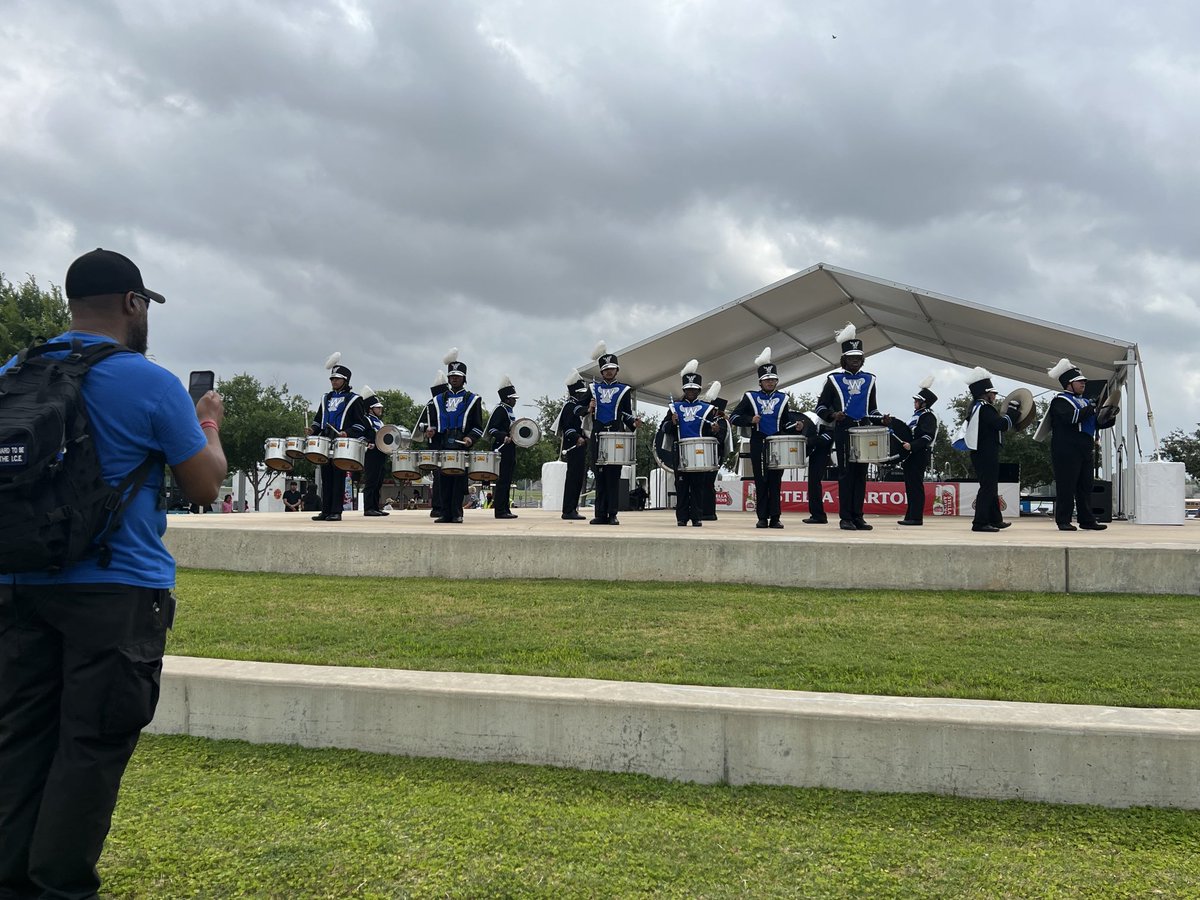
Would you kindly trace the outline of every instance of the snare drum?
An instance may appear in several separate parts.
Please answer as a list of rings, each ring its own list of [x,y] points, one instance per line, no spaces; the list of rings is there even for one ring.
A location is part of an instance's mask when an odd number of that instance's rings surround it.
[[[422,474],[417,463],[418,452],[410,450],[397,450],[390,455],[391,461],[391,474],[396,480],[410,481],[420,479]]]
[[[440,451],[428,449],[416,452],[416,460],[419,471],[423,473],[428,473],[437,470],[440,466]]]
[[[630,432],[607,431],[597,433],[596,465],[604,466],[621,465],[632,465],[635,461],[635,434]]]
[[[332,454],[331,439],[320,435],[312,435],[305,438],[305,450],[304,455],[305,459],[314,464],[321,465],[328,463]]]
[[[493,451],[473,451],[469,453],[468,478],[473,481],[490,482],[499,479],[500,459],[500,453]]]
[[[367,446],[365,441],[357,438],[341,437],[334,440],[333,465],[340,470],[355,472],[363,470]]]
[[[306,437],[304,436],[298,436],[285,438],[285,453],[291,459],[296,460],[304,458]]]
[[[443,475],[456,476],[467,473],[469,452],[462,450],[442,450],[439,454],[440,468]]]
[[[895,458],[890,452],[890,430],[885,427],[873,426],[871,427],[853,427],[848,430],[848,448],[849,462],[863,464],[887,462]]]
[[[800,469],[807,469],[806,438],[802,436],[777,434],[766,437],[767,468],[771,470]]]
[[[293,463],[286,453],[286,440],[282,438],[268,438],[264,445],[264,463],[267,468],[278,471],[292,471]]]
[[[677,442],[678,460],[678,467],[681,472],[691,473],[716,471],[719,467],[719,445],[717,440],[711,437],[682,438]]]

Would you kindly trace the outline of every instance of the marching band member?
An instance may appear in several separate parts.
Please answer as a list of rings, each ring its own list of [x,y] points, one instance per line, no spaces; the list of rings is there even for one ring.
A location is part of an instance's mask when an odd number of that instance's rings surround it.
[[[350,385],[351,371],[348,367],[340,365],[341,352],[335,352],[326,360],[325,367],[329,372],[331,390],[323,396],[319,414],[308,429],[308,434],[363,438],[368,428],[366,413],[358,394],[353,392]],[[341,521],[345,490],[345,472],[333,465],[332,460],[320,466],[321,478],[321,513],[311,518],[317,521]]]
[[[1014,428],[1020,408],[1019,401],[1010,401],[1003,416],[993,406],[997,393],[992,384],[990,372],[977,366],[968,377],[967,382],[973,402],[966,424],[965,440],[979,485],[972,531],[993,533],[1012,524],[1003,520],[998,497],[999,458],[1004,432]]]
[[[1114,426],[1116,416],[1106,417],[1103,422],[1098,419],[1096,406],[1084,397],[1087,385],[1086,376],[1065,357],[1047,373],[1058,380],[1063,389],[1051,402],[1047,414],[1051,431],[1051,460],[1056,486],[1055,519],[1059,529],[1065,531],[1078,530],[1071,522],[1073,507],[1080,527],[1085,530],[1104,530],[1108,526],[1097,521],[1091,507],[1093,489],[1095,440],[1098,431]]]
[[[568,396],[556,420],[553,431],[561,437],[561,453],[567,465],[562,506],[562,520],[584,520],[584,516],[579,514],[578,507],[586,477],[586,463],[588,436],[584,430],[584,417],[588,415],[590,391],[582,376],[577,370],[571,373],[566,382]]]
[[[802,426],[806,439],[806,451],[808,463],[808,495],[809,516],[802,520],[806,524],[826,524],[828,520],[824,505],[824,495],[823,482],[826,476],[834,446],[834,436],[832,431],[814,411],[804,413],[806,423]]]
[[[756,359],[760,389],[756,391],[747,391],[729,418],[731,424],[751,429],[751,456],[756,492],[757,528],[783,528],[781,521],[781,488],[783,469],[769,469],[767,457],[767,438],[787,430],[795,430],[797,425],[786,394],[777,390],[779,378],[777,370],[771,359],[771,348],[767,347]]]
[[[620,367],[617,355],[608,353],[605,341],[599,341],[591,356],[598,361],[602,381],[592,383],[589,410],[595,424],[591,441],[596,490],[595,517],[588,522],[594,525],[618,525],[618,499],[621,465],[601,465],[596,461],[600,432],[635,432],[642,420],[633,413],[633,388],[616,380]]]
[[[728,401],[718,396],[722,386],[720,381],[713,381],[702,399],[715,407],[715,411],[710,418],[712,431],[710,435],[717,439],[720,460],[733,451],[732,434],[725,412]],[[704,484],[701,492],[703,521],[717,521],[716,506],[716,483],[719,472],[719,466],[710,472],[701,473],[704,477]]]
[[[363,391],[366,396],[364,403],[368,410],[366,418],[369,427],[364,436],[367,442],[363,474],[363,515],[367,517],[386,516],[390,514],[381,508],[380,494],[389,455],[377,449],[374,442],[377,433],[384,425],[382,418],[384,409],[382,401],[369,386],[364,386]]]
[[[514,403],[519,398],[509,376],[505,375],[498,388],[499,403],[491,413],[485,430],[492,442],[492,449],[499,453],[500,461],[498,478],[495,484],[493,504],[495,519],[514,519],[519,516],[511,512],[510,497],[515,465],[517,447],[510,435],[515,418]]]
[[[938,429],[938,420],[931,408],[938,398],[930,389],[934,379],[931,374],[920,382],[918,391],[913,395],[914,409],[913,415],[907,425],[895,418],[890,425],[900,444],[906,492],[907,506],[904,518],[897,523],[903,526],[922,526],[925,501],[924,476],[931,460],[932,448]]]
[[[704,503],[701,495],[707,482],[707,472],[691,472],[680,467],[679,442],[686,439],[713,436],[713,422],[718,410],[710,403],[699,398],[703,380],[698,372],[698,361],[694,359],[688,362],[681,371],[683,400],[671,402],[661,427],[671,433],[676,443],[676,465],[675,472],[677,525],[686,526],[689,520],[694,527],[701,527]]]
[[[478,396],[465,389],[467,365],[458,360],[458,348],[452,348],[444,358],[448,388],[429,401],[426,434],[434,450],[467,450],[483,435],[481,404]],[[442,515],[434,521],[441,523],[463,523],[463,503],[467,488],[467,474],[448,475],[443,473],[441,477]]]
[[[839,483],[839,505],[840,527],[844,530],[871,530],[873,526],[866,523],[863,514],[867,477],[867,463],[851,463],[849,428],[881,422],[886,425],[891,418],[878,412],[876,400],[876,379],[873,374],[862,371],[865,359],[861,340],[856,338],[856,329],[852,323],[848,323],[834,338],[841,344],[841,370],[828,375],[815,411],[825,422],[833,424],[835,443],[842,473]]]
[[[436,519],[443,516],[441,484],[441,472],[435,468],[430,474],[431,485],[430,496],[431,500],[430,517]],[[439,370],[430,389],[431,398],[435,398],[448,389],[445,371]],[[429,406],[423,407],[413,430],[413,434],[424,434],[429,426]]]

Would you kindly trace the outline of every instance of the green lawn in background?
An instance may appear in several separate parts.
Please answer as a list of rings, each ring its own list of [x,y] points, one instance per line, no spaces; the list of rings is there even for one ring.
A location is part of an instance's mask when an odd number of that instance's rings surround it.
[[[836,591],[705,584],[352,578],[183,570],[179,574],[180,613],[167,652],[202,657],[443,671],[482,672],[912,696],[932,696],[1145,707],[1200,707],[1200,597],[1168,596],[945,592]]]
[[[147,735],[131,763],[101,866],[105,896],[146,898],[619,897],[1071,898],[1200,897],[1200,813],[1174,810],[1102,808],[769,787],[701,786],[651,778],[500,764],[488,765]]]

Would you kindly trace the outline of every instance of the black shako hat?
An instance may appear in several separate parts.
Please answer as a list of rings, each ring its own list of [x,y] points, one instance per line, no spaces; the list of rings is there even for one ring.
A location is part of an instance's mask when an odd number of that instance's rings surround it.
[[[351,371],[347,366],[340,365],[341,352],[334,352],[326,361],[324,366],[330,373],[328,378],[344,378],[349,384],[351,377]]]
[[[1079,380],[1086,380],[1086,378],[1078,367],[1075,367],[1068,359],[1064,358],[1048,371],[1050,377],[1057,378],[1064,390],[1068,387],[1071,382]]]
[[[698,391],[702,390],[702,378],[698,371],[698,360],[692,358],[683,368],[680,373],[682,389],[694,389]]]
[[[967,377],[966,382],[973,399],[978,400],[983,399],[988,391],[995,390],[991,380],[992,374],[982,367],[976,367]]]
[[[511,381],[510,376],[504,375],[499,385],[498,391],[498,395],[501,402],[508,404],[514,400],[519,399],[517,392]]]
[[[931,407],[937,401],[938,397],[930,389],[935,377],[931,375],[920,381],[918,390],[913,396],[913,400],[922,400],[927,408]]]
[[[772,351],[770,347],[766,347],[755,359],[757,370],[758,379],[760,383],[766,379],[774,379],[778,380],[779,376],[775,365],[772,361]]]
[[[64,285],[67,298],[73,300],[102,295],[124,294],[132,290],[159,303],[165,303],[164,296],[145,287],[139,268],[129,258],[119,253],[98,248],[77,258],[68,268]]]
[[[467,365],[458,359],[459,351],[457,347],[450,349],[444,357],[443,362],[446,366],[446,374],[448,378],[451,375],[459,375],[463,377],[465,382],[467,371]]]
[[[856,338],[856,328],[853,323],[849,323],[835,335],[835,339],[840,343],[841,351],[842,356],[863,356],[863,342]]]

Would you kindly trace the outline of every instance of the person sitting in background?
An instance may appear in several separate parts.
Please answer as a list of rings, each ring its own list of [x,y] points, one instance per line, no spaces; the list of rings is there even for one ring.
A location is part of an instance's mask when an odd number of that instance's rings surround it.
[[[233,513],[233,503],[231,494],[226,494],[222,500],[221,511],[223,513]]]

